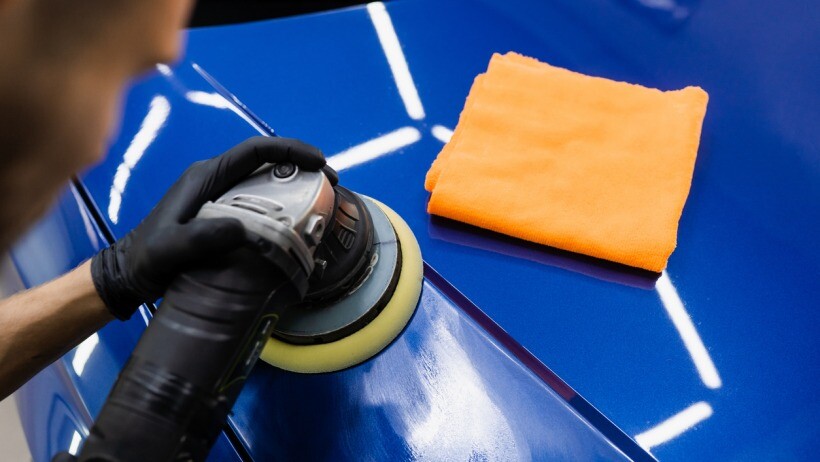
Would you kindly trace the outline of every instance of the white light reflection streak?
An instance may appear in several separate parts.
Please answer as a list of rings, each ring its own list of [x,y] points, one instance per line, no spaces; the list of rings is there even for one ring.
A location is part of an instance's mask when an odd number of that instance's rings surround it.
[[[156,69],[163,75],[167,77],[169,77],[173,74],[169,66],[161,63],[156,65]]]
[[[378,36],[381,45],[387,59],[401,98],[410,117],[415,120],[421,120],[426,116],[407,63],[390,17],[383,3],[379,2],[367,4],[367,9]]]
[[[75,350],[72,362],[72,366],[75,373],[79,376],[81,376],[88,361],[92,353],[99,343],[99,337],[97,333],[94,333],[81,343],[78,346]]]
[[[150,101],[149,110],[140,127],[123,156],[123,160],[119,165],[115,174],[110,193],[110,200],[108,210],[108,216],[115,225],[118,221],[120,208],[124,191],[132,171],[165,123],[170,113],[170,104],[164,96],[156,96]]]
[[[432,127],[432,135],[440,141],[444,143],[448,143],[452,137],[454,131],[450,129],[441,125],[436,125]]]
[[[184,98],[193,103],[213,107],[219,109],[229,110],[233,112],[244,120],[261,134],[266,136],[270,134],[254,120],[234,104],[218,93],[211,93],[200,91],[187,91]]]
[[[712,407],[707,403],[701,401],[694,404],[655,426],[635,436],[635,440],[637,444],[647,451],[654,447],[658,446],[675,438],[711,416],[713,413]]]
[[[139,311],[144,321],[146,326],[150,323],[147,312],[147,308],[143,305],[139,307]]]
[[[82,438],[79,432],[75,430],[72,437],[68,450],[69,453],[76,456],[81,442]]]
[[[710,389],[716,389],[722,387],[722,381],[714,364],[685,307],[667,273],[664,270],[656,283],[656,289],[661,299],[663,305],[672,321],[692,359],[703,383]]]
[[[327,163],[338,172],[372,160],[390,153],[409,145],[417,141],[421,138],[421,134],[416,128],[410,127],[404,127],[348,149],[332,156],[327,159]]]

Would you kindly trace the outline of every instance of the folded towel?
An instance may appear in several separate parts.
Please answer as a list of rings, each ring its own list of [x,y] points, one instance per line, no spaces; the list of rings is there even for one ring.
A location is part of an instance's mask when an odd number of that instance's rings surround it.
[[[428,172],[424,187],[432,193],[428,205],[428,212],[526,240],[657,272],[663,271],[676,244],[678,222],[689,191],[708,95],[698,86],[668,92],[584,75],[512,53],[493,56],[487,72],[476,78],[450,142],[446,144]]]

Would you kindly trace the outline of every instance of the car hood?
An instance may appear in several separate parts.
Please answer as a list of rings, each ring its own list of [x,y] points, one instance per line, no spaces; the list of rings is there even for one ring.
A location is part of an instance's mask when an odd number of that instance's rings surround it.
[[[816,81],[820,62],[806,51],[818,43],[816,8],[672,2],[666,11],[634,2],[418,1],[378,4],[289,19],[190,31],[187,60],[134,86],[127,100],[124,125],[105,162],[81,177],[84,187],[114,237],[135,227],[189,163],[219,153],[254,133],[299,137],[321,147],[347,187],[385,202],[405,219],[416,234],[429,269],[444,277],[426,290],[437,294],[448,281],[510,335],[641,445],[663,460],[722,459],[774,456],[803,459],[816,451],[817,429],[809,420],[820,408],[813,386],[820,377],[816,366],[820,247],[814,238],[820,230],[820,138]],[[423,177],[454,127],[473,78],[485,68],[492,53],[512,50],[576,71],[670,90],[698,84],[711,94],[691,191],[680,224],[677,248],[663,274],[653,276],[554,249],[540,247],[427,215]],[[238,405],[234,422],[249,449],[264,455],[285,454],[264,442],[266,433],[287,425],[287,418],[263,420],[262,415],[280,412],[265,396],[266,387],[302,388],[298,381],[268,375],[251,384]],[[307,412],[297,425],[309,426],[310,419],[325,419],[336,398],[306,407],[289,406],[288,413]],[[476,343],[459,336],[470,359],[487,357]],[[402,387],[360,380],[356,386],[383,386],[383,393],[402,393]],[[491,361],[474,373],[487,378],[504,363]],[[340,386],[329,379],[313,385],[324,390]],[[458,313],[464,304],[448,302]],[[339,407],[356,414],[358,407]]]

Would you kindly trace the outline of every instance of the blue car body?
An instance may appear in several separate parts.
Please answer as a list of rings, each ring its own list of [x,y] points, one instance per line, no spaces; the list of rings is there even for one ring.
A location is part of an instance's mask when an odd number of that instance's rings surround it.
[[[359,366],[333,374],[298,376],[261,364],[254,371],[210,460],[652,460],[814,460],[820,435],[813,418],[820,411],[817,325],[820,294],[820,107],[819,10],[808,2],[783,4],[680,1],[401,0],[312,15],[191,31],[186,59],[134,84],[126,100],[122,127],[104,162],[81,176],[66,190],[52,212],[17,244],[10,254],[20,281],[5,282],[7,291],[34,286],[63,274],[138,224],[189,163],[221,152],[249,136],[278,134],[305,139],[322,148],[348,188],[379,199],[397,211],[416,233],[425,261],[425,282],[418,310],[405,332],[379,356]],[[430,216],[426,212],[425,173],[455,125],[474,76],[485,69],[492,52],[515,51],[580,72],[666,89],[700,85],[711,94],[691,192],[681,220],[677,248],[663,274],[651,275],[553,249],[540,247]],[[56,451],[78,447],[151,314],[147,306],[129,321],[110,324],[44,371],[16,394],[33,459],[46,462]]]

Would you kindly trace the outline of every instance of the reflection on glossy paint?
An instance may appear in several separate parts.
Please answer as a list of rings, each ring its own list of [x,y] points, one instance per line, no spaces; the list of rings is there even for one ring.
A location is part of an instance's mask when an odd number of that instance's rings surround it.
[[[108,217],[114,224],[118,223],[119,215],[123,194],[133,169],[153,142],[169,116],[171,107],[167,97],[157,95],[151,100],[148,111],[138,131],[135,135],[124,154],[123,159],[117,168],[110,191],[110,199],[108,209]]]
[[[94,333],[76,347],[72,360],[72,366],[74,371],[77,376],[81,376],[91,355],[99,343],[99,337],[97,333]]]
[[[697,0],[680,1],[676,0],[630,0],[635,3],[636,3],[640,6],[649,10],[653,10],[664,13],[669,17],[666,19],[675,22],[679,22],[688,18],[691,13],[691,6],[686,3],[696,3]]]
[[[148,309],[144,306],[146,305],[141,305],[138,310],[146,326],[150,323]]]
[[[662,303],[680,336],[693,361],[703,383],[710,389],[716,389],[722,387],[722,381],[714,364],[685,307],[667,273],[664,270],[656,285],[656,289],[661,299]]]
[[[185,98],[192,103],[211,107],[219,109],[228,110],[232,111],[244,120],[262,135],[269,135],[269,132],[258,124],[256,120],[251,117],[244,111],[235,104],[227,99],[222,95],[218,93],[212,93],[200,91],[186,91]]]
[[[365,400],[376,407],[402,409],[403,415],[401,425],[406,433],[406,441],[414,460],[470,460],[515,461],[532,459],[527,442],[518,442],[510,420],[495,402],[486,384],[459,338],[464,328],[459,319],[446,309],[432,310],[428,308],[415,316],[429,316],[428,323],[420,338],[408,339],[409,335],[400,336],[391,347],[395,352],[402,350],[406,357],[416,359],[398,364],[390,361],[375,361],[366,378]],[[420,387],[411,394],[384,393],[392,387],[379,382],[386,379],[393,383],[416,384]],[[431,307],[441,302],[440,297],[424,291],[421,305]]]
[[[263,120],[257,116],[232,93],[217,80],[200,66],[196,63],[192,63],[192,68],[226,100],[230,103],[229,109],[249,123],[253,128],[262,134],[268,136],[276,135],[274,130]]]
[[[163,75],[167,77],[171,77],[173,73],[171,69],[168,65],[164,64],[156,64],[156,69]]]
[[[232,105],[221,95],[217,93],[212,93],[201,91],[187,91],[185,94],[185,98],[192,103],[197,104],[204,105],[220,109],[230,109]]]
[[[80,444],[82,440],[82,436],[79,432],[75,430],[72,437],[68,450],[69,453],[73,455],[77,455]]]
[[[425,112],[419,97],[417,89],[410,73],[409,68],[390,17],[383,3],[375,2],[367,5],[367,9],[378,36],[380,43],[385,54],[400,95],[408,115],[415,120],[419,120],[425,118]]]
[[[421,134],[416,128],[410,127],[404,127],[348,149],[332,156],[327,159],[328,164],[337,171],[341,171],[372,160],[390,153],[409,145],[417,141],[421,138]]]
[[[707,402],[699,402],[692,405],[664,421],[635,437],[635,441],[643,448],[648,451],[652,448],[667,442],[679,436],[699,423],[710,417],[713,413],[712,407]]]
[[[432,336],[436,340],[429,345],[428,356],[414,365],[431,409],[426,417],[416,422],[409,435],[408,442],[420,459],[433,460],[443,460],[453,458],[466,460],[474,455],[482,455],[488,460],[521,460],[516,453],[515,437],[506,418],[492,401],[482,381],[471,364],[468,355],[442,321],[436,320]]]
[[[448,143],[452,137],[454,131],[450,129],[441,125],[436,125],[432,127],[432,132],[433,136],[439,140],[444,143]]]

